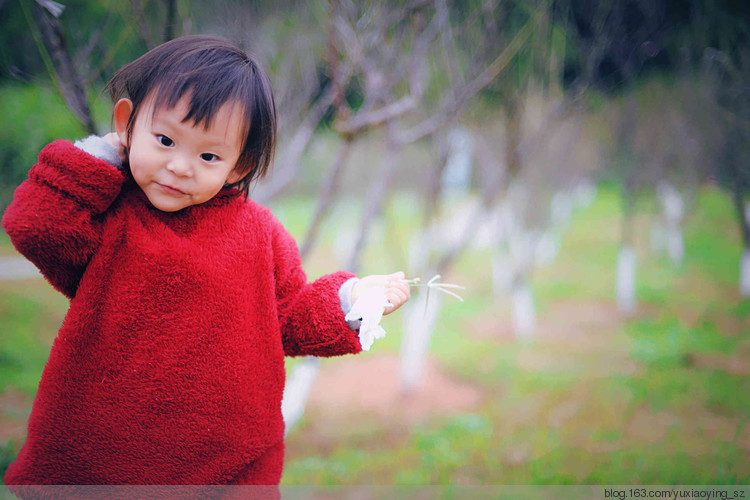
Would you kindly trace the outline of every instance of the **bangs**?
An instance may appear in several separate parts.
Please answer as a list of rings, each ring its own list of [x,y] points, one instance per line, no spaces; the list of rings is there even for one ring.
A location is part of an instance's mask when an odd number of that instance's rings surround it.
[[[248,62],[236,61],[232,64],[224,60],[217,60],[217,56],[204,51],[184,60],[161,74],[154,82],[154,110],[165,108],[172,109],[183,96],[189,96],[188,112],[182,121],[191,121],[208,129],[212,123],[215,115],[225,104],[237,105],[244,115],[245,128],[248,128],[253,119],[254,111],[249,104],[255,101],[255,91],[254,80],[251,69],[247,67]]]

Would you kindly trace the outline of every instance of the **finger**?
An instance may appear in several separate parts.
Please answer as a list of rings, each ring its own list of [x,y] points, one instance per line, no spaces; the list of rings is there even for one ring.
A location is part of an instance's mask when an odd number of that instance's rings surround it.
[[[395,311],[401,307],[408,299],[402,294],[398,293],[394,293],[389,296],[390,305],[386,307],[383,314],[387,315]]]
[[[411,294],[410,287],[406,284],[402,284],[400,283],[395,285],[388,288],[388,291],[398,297],[399,302],[405,302],[409,300]]]
[[[408,300],[408,290],[404,290],[399,288],[391,288],[387,296],[390,302],[395,304],[396,303],[402,304]]]
[[[410,287],[409,283],[404,280],[400,280],[395,282],[393,286],[397,289],[402,291],[403,292],[408,295],[410,294],[411,287]]]
[[[406,289],[410,288],[409,283],[402,277],[399,277],[395,275],[392,275],[388,277],[386,284],[389,287],[397,287],[402,289]],[[403,273],[396,273],[399,274],[403,276]]]
[[[383,313],[384,316],[388,315],[394,312],[400,308],[403,304],[401,303],[391,303],[391,305],[387,306]]]

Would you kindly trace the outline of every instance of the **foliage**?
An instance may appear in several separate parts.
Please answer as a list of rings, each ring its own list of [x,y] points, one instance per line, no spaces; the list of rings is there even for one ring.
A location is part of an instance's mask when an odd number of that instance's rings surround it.
[[[25,179],[29,168],[33,165],[40,150],[46,144],[60,138],[74,140],[85,136],[85,131],[79,122],[70,114],[58,93],[47,85],[28,86],[16,85],[0,86],[0,142],[2,146],[0,150],[0,213],[10,201],[14,189]],[[100,115],[106,113],[107,105],[101,101],[98,110]]]
[[[0,194],[3,208],[10,201],[12,190],[26,178],[27,171],[35,162],[37,154],[43,145],[58,138],[80,136],[84,134],[83,129],[70,114],[58,94],[54,90],[37,87],[7,86],[0,88],[0,102],[4,102],[0,109],[0,137],[3,147],[0,151],[0,166],[2,173],[0,180]]]
[[[67,307],[67,301],[42,283],[38,283],[21,293],[13,293],[4,288],[0,292],[0,312],[3,318],[3,323],[8,332],[14,332],[6,337],[0,349],[0,393],[11,388],[29,394],[35,393],[39,375],[48,355],[52,338],[50,330],[55,331],[63,313],[58,309]]]
[[[59,19],[64,28],[65,41],[77,62],[78,69],[86,73],[85,78],[98,87],[102,87],[102,79],[108,78],[115,69],[141,54],[145,46],[132,25],[133,17],[127,3],[104,0],[67,0],[63,3],[65,7]],[[32,15],[33,2],[29,0],[16,0],[0,3],[0,18],[4,21],[0,30],[0,63],[3,70],[0,74],[0,84],[24,82],[33,85],[50,78],[43,63],[27,14]],[[162,19],[157,9],[150,18],[158,22]]]
[[[0,477],[2,477],[7,469],[14,460],[18,453],[17,449],[12,442],[8,441],[0,445]]]

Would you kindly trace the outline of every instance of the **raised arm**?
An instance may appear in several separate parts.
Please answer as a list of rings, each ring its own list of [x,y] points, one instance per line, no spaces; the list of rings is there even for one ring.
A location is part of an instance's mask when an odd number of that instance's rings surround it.
[[[35,264],[54,287],[70,298],[74,297],[81,277],[99,244],[102,216],[120,192],[125,176],[116,167],[85,152],[67,141],[58,140],[45,147],[39,155],[38,163],[31,168],[27,179],[16,189],[12,203],[6,210],[1,222],[17,250]]]

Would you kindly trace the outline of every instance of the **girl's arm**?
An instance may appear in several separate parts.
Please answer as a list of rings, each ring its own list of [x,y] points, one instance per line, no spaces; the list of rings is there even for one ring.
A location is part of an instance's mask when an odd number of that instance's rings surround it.
[[[351,329],[345,320],[338,291],[344,283],[355,276],[343,271],[323,276],[317,280],[307,284],[307,278],[301,266],[301,261],[294,238],[274,219],[273,234],[273,243],[276,295],[283,343],[286,355],[293,356],[303,355],[332,356],[360,352],[361,348],[357,331]]]
[[[99,245],[102,216],[117,196],[126,176],[114,166],[83,151],[67,141],[58,140],[45,147],[39,155],[38,163],[31,168],[27,179],[16,189],[12,203],[6,210],[1,223],[18,251],[34,263],[53,286],[70,298],[75,296],[78,284],[89,261]]]

